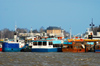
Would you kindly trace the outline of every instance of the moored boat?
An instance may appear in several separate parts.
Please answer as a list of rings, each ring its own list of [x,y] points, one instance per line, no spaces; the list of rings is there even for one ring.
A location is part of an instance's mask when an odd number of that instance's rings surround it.
[[[21,50],[25,45],[24,41],[20,40],[22,41],[18,40],[16,41],[12,41],[6,40],[8,41],[4,41],[2,44],[2,51],[5,52],[20,52]]]
[[[52,40],[35,40],[37,41],[33,41],[32,52],[58,52],[58,47],[53,47],[53,43]]]
[[[62,47],[62,52],[85,52],[89,50],[87,49],[85,49],[85,44],[84,46],[83,42],[78,42],[74,41],[72,42],[64,41],[63,48]]]
[[[3,52],[19,52],[20,51],[19,47],[19,43],[17,42],[4,42],[3,45],[2,49],[3,47]]]
[[[2,51],[5,52],[17,52],[21,51],[21,50],[25,45],[24,41],[22,40],[20,40],[18,39],[16,29],[15,30],[14,37],[13,41],[11,41],[7,39],[2,43]]]

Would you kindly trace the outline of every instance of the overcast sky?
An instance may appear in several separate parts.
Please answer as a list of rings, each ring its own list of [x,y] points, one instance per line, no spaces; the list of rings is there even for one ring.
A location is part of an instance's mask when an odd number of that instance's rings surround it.
[[[60,27],[65,30],[68,31],[70,31],[70,26],[72,29],[72,34],[76,34],[81,33],[86,31],[86,27],[87,28],[91,27],[88,25],[92,22],[91,21],[93,17],[93,21],[96,26],[99,26],[100,24],[100,0],[0,0],[0,30],[5,28],[9,28],[10,30],[14,30],[15,22],[17,26],[17,27],[22,28],[23,28],[31,29],[32,26],[32,29],[38,29],[43,26],[45,27],[43,28],[47,28],[49,26],[55,26]]]

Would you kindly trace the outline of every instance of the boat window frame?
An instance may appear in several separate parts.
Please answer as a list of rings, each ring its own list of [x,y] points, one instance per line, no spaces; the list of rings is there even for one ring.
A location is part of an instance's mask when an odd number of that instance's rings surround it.
[[[70,47],[71,48],[73,48],[72,44]]]
[[[42,44],[41,40],[39,43],[38,41],[38,45],[41,46]]]
[[[82,46],[78,46],[78,48],[82,48]]]
[[[53,45],[53,42],[49,42],[49,45]]]
[[[39,44],[36,42],[32,42],[34,43],[32,44],[36,46],[37,45]],[[33,44],[35,43],[37,44]]]
[[[43,41],[43,47],[44,46],[48,45],[47,44],[48,43],[46,41]],[[46,43],[46,44],[44,44],[44,42]]]
[[[77,49],[80,47],[76,45],[73,47]]]

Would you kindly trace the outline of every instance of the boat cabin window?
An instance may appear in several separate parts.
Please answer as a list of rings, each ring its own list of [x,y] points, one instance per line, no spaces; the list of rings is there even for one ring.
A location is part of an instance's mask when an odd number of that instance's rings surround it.
[[[33,42],[33,45],[37,45],[37,42]]]
[[[49,42],[49,45],[53,45],[53,43],[51,42]]]
[[[72,45],[71,48],[73,48]]]
[[[78,48],[78,46],[74,46],[74,48]]]
[[[85,47],[91,47],[89,45]]]
[[[42,45],[42,42],[38,42],[38,45]]]
[[[61,47],[61,45],[59,44],[53,44],[53,47]]]
[[[69,48],[68,44],[66,47]]]
[[[83,48],[80,46],[78,46],[78,48]]]
[[[43,45],[46,46],[46,42],[43,42]]]
[[[18,40],[17,41],[18,43]]]

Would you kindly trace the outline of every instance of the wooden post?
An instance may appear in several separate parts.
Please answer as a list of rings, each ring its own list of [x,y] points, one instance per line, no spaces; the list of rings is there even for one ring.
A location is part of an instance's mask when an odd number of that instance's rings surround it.
[[[63,45],[62,43],[61,46],[61,50],[63,46]]]
[[[95,51],[96,40],[94,43],[94,53]]]
[[[63,44],[61,44],[61,51],[62,53]]]
[[[86,51],[86,44],[85,46],[85,53]]]
[[[86,42],[84,42],[85,48],[85,54],[87,52],[86,49],[87,49],[86,46]]]
[[[95,44],[94,46],[94,53],[95,51]]]

